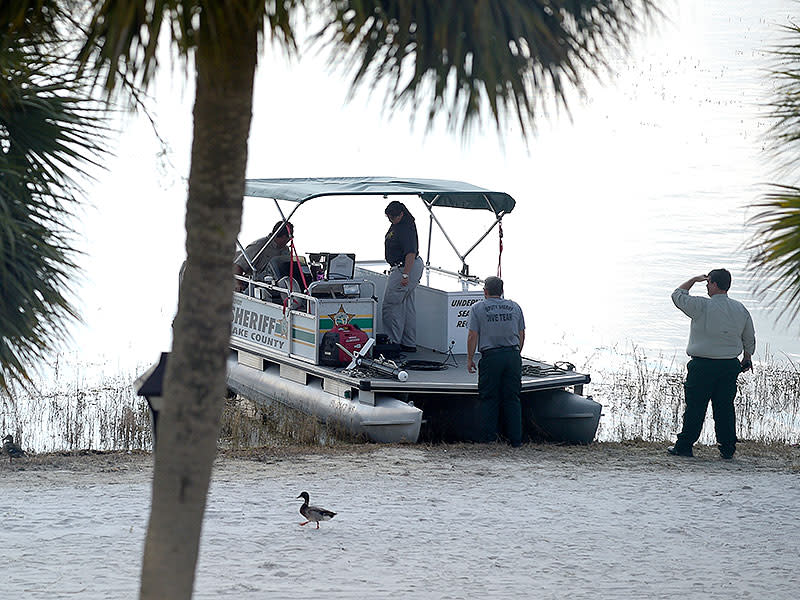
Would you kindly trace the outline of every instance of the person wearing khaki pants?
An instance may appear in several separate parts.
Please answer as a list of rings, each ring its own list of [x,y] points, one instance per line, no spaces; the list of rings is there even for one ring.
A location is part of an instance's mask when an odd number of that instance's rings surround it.
[[[381,314],[384,333],[388,335],[390,342],[399,344],[403,352],[416,352],[416,326],[415,291],[421,279],[423,268],[423,262],[418,253],[419,248],[417,231],[414,218],[402,202],[392,200],[385,209],[385,213],[391,224],[385,236],[385,259],[391,268],[387,280]]]

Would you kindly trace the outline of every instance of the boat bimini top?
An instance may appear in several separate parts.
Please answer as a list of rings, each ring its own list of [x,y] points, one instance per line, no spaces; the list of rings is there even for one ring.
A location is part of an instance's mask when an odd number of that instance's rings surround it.
[[[405,179],[386,177],[327,177],[314,178],[247,179],[244,196],[270,198],[274,200],[284,221],[288,221],[302,204],[314,198],[329,196],[351,196],[366,195],[386,197],[395,195],[418,196],[428,210],[430,217],[430,228],[428,238],[428,266],[430,266],[430,240],[434,221],[461,262],[462,268],[458,275],[469,277],[469,270],[465,259],[496,226],[501,226],[503,216],[512,211],[516,201],[507,193],[487,190],[464,182],[434,179]],[[488,210],[494,212],[495,220],[473,245],[463,254],[458,250],[433,211],[434,207],[446,207],[477,210]],[[298,203],[288,216],[284,215],[278,200]]]
[[[296,202],[300,204],[317,197],[347,195],[415,195],[421,197],[428,205],[469,209],[478,209],[491,210],[497,215],[511,212],[515,205],[515,200],[508,194],[501,192],[494,192],[464,182],[430,179],[402,179],[386,177],[332,177],[322,178],[247,179],[245,189],[245,196],[269,198]]]

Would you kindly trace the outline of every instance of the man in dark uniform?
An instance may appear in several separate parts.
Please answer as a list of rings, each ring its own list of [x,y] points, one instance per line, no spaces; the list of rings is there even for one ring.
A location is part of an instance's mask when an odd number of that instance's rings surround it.
[[[423,261],[418,255],[418,237],[414,218],[402,202],[391,201],[384,211],[391,224],[385,236],[385,258],[390,267],[384,295],[381,315],[383,328],[391,342],[399,344],[404,352],[416,352],[416,326],[415,291],[421,279],[423,268]]]
[[[736,442],[734,400],[737,389],[738,373],[752,368],[751,357],[755,350],[755,338],[753,322],[748,310],[739,302],[727,296],[731,283],[731,273],[725,269],[714,269],[707,274],[692,277],[672,292],[672,299],[677,308],[691,318],[690,335],[686,353],[692,358],[688,364],[685,385],[685,409],[682,429],[674,446],[667,448],[670,454],[681,456],[693,456],[692,446],[700,436],[709,400],[712,404],[716,436],[722,459],[731,459],[735,452]],[[694,284],[705,281],[708,298],[690,295],[689,291]]]
[[[489,277],[485,280],[484,291],[485,299],[474,304],[471,308],[468,324],[467,355],[467,367],[470,373],[475,373],[474,355],[477,349],[482,354],[478,365],[479,379],[478,385],[481,404],[481,420],[485,427],[483,441],[494,441],[497,437],[500,410],[502,410],[505,433],[512,446],[517,447],[522,444],[522,415],[520,402],[521,378],[521,352],[525,338],[525,325],[522,311],[517,303],[503,298],[503,281],[497,277]]]

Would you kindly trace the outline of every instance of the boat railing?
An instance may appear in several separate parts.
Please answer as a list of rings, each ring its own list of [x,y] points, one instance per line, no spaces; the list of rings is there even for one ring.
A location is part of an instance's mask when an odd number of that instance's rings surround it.
[[[462,273],[449,270],[443,268],[425,265],[426,270],[435,272],[456,278],[460,281],[478,284],[483,284],[484,280],[476,276],[470,275],[465,275]]]
[[[470,275],[465,275],[462,273],[426,264],[424,268],[429,272],[433,272],[445,275],[461,281],[476,284],[483,284],[484,280],[476,276]],[[388,266],[385,260],[373,259],[375,260],[361,260],[357,261],[357,266],[368,268],[373,267]]]
[[[375,296],[375,286],[374,282],[364,279],[333,279],[331,280],[320,280],[312,282],[308,287],[309,294],[313,297],[318,297],[322,294],[328,292],[333,298],[340,288],[342,297],[365,298],[371,298]],[[369,293],[365,294],[361,287],[363,285],[369,286]]]
[[[270,281],[261,282],[244,276],[234,275],[235,279],[246,284],[246,288],[239,292],[244,294],[263,301],[272,302],[273,293],[286,297],[285,303],[291,307],[293,299],[299,299],[307,302],[309,307],[313,304],[315,299],[311,296],[282,286]]]
[[[374,324],[376,313],[375,285],[371,281],[358,279],[336,280],[321,280],[313,282],[305,294],[297,289],[288,289],[273,280],[256,281],[244,276],[235,275],[236,280],[242,284],[243,289],[234,294],[232,343],[240,349],[263,356],[270,355],[286,356],[314,364],[319,364],[319,350],[322,336],[333,327],[344,324],[342,318],[369,334],[374,336]]]
[[[333,298],[374,298],[376,290],[374,282],[364,279],[350,279],[320,280],[312,282],[308,287],[308,294],[278,285],[273,281],[260,282],[244,276],[235,275],[236,279],[248,285],[241,293],[268,302],[273,302],[273,295],[278,294],[284,298],[283,305],[295,310],[300,310],[311,315],[317,315],[318,299],[327,292]],[[361,286],[368,286],[367,294]],[[336,296],[337,292],[341,296]]]

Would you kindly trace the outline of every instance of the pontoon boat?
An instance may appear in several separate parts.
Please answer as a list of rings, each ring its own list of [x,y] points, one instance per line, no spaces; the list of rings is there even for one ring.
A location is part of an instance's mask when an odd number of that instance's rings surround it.
[[[416,292],[418,347],[417,353],[390,357],[383,354],[389,346],[373,343],[382,331],[380,310],[389,265],[382,261],[357,259],[352,253],[334,251],[302,256],[293,251],[291,261],[277,262],[268,277],[237,276],[241,290],[234,293],[230,356],[228,363],[228,386],[233,392],[262,405],[278,402],[375,442],[416,442],[420,440],[480,440],[477,376],[466,369],[467,318],[470,305],[483,298],[483,281],[470,273],[466,258],[513,209],[516,202],[510,195],[455,181],[371,177],[367,178],[248,179],[245,196],[273,200],[282,218],[289,221],[306,202],[331,203],[344,196],[359,196],[382,211],[388,196],[420,199],[429,216],[425,271]],[[573,366],[524,358],[521,386],[525,438],[587,444],[595,438],[602,406],[583,395],[583,386],[590,382],[589,375],[576,372]],[[444,209],[486,210],[494,214],[492,223],[466,252],[460,252],[444,227],[440,213]],[[370,348],[346,349],[348,359],[340,365],[324,364],[321,348],[325,334],[340,325],[351,325],[366,333]],[[442,234],[462,264],[457,272],[431,265],[431,240],[435,231]],[[288,215],[281,207],[294,202]]]

